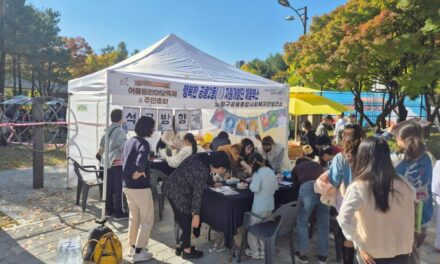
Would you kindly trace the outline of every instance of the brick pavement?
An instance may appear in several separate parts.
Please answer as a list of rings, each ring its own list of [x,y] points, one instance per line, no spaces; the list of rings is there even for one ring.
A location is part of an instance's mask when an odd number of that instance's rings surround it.
[[[64,167],[52,167],[46,169],[45,181],[46,187],[40,190],[32,190],[32,174],[30,170],[0,171],[0,210],[11,216],[21,224],[0,231],[0,264],[19,263],[55,263],[59,239],[79,236],[83,243],[87,240],[88,232],[96,225],[93,220],[100,215],[100,206],[97,189],[91,191],[87,211],[83,213],[78,206],[74,206],[76,188],[66,190],[66,173]],[[173,221],[172,211],[166,203],[163,221],[159,221],[156,214],[156,221],[149,245],[150,250],[154,255],[154,260],[145,263],[236,263],[230,252],[221,247],[221,234],[214,234],[212,242],[207,240],[207,225],[203,226],[201,238],[193,241],[196,246],[204,251],[205,255],[202,259],[196,261],[188,262],[175,255],[173,250],[174,246]],[[434,237],[434,230],[431,226],[428,231],[428,237],[422,248],[422,264],[440,264],[440,254],[434,253],[432,245]],[[291,263],[287,239],[283,238],[277,244],[276,263]],[[118,234],[125,248],[127,245],[127,220],[116,221],[110,220],[107,224]],[[330,240],[330,250],[329,263],[335,263],[333,240]],[[251,260],[245,257],[242,262],[251,264],[264,262]],[[310,263],[317,263],[316,258],[310,253]],[[311,252],[315,252],[316,238],[312,242]],[[123,263],[129,263],[125,259]]]

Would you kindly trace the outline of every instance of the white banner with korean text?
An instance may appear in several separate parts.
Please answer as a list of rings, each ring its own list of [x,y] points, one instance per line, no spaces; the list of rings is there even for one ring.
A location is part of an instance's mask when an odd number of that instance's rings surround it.
[[[235,85],[229,85],[226,83],[222,83],[187,80],[180,80],[176,81],[158,77],[154,77],[129,73],[115,72],[108,71],[108,88],[109,92],[112,96],[112,105],[122,105],[144,107],[171,108],[220,108],[278,108],[287,107],[289,98],[289,88],[285,85],[274,83],[274,86],[250,85],[239,84]]]

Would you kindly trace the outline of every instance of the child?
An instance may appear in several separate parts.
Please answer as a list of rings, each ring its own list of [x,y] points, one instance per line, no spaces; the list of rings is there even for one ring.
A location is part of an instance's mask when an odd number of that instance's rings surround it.
[[[265,164],[267,163],[259,153],[252,153],[249,158],[249,162],[252,168],[252,181],[250,185],[250,189],[254,194],[254,198],[252,208],[252,212],[262,217],[266,217],[270,215],[275,208],[274,197],[275,192],[278,188],[278,180],[273,170]],[[250,249],[245,249],[245,254],[255,259],[264,259],[264,243],[258,240],[255,236],[248,234],[248,241]],[[251,225],[260,222],[255,218],[250,221],[252,221]]]

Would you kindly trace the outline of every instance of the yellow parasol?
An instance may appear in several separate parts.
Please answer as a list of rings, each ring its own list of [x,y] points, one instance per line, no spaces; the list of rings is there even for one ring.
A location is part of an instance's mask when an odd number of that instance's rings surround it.
[[[289,114],[296,115],[304,115],[327,114],[336,115],[350,110],[343,105],[331,100],[321,96],[311,93],[291,93],[290,96],[289,110]]]
[[[295,115],[295,130],[297,127],[297,115],[302,115],[332,114],[334,115],[339,114],[343,112],[350,111],[345,106],[336,102],[316,94],[321,91],[315,89],[299,86],[290,87],[290,95],[289,110],[289,114]],[[297,133],[295,133],[295,140],[297,140]]]

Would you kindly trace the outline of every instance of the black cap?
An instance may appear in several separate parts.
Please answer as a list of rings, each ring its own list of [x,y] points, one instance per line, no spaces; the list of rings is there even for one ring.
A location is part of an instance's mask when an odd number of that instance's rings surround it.
[[[332,116],[327,114],[327,115],[324,116],[324,119],[329,120],[333,120],[333,117]]]
[[[215,152],[211,152],[210,157],[211,155],[211,166],[215,168],[219,168],[222,167],[226,169],[226,170],[230,170],[230,161],[228,155],[223,151],[219,151]]]
[[[356,118],[356,114],[354,113],[352,113],[348,115],[350,116],[348,117],[352,118]]]

